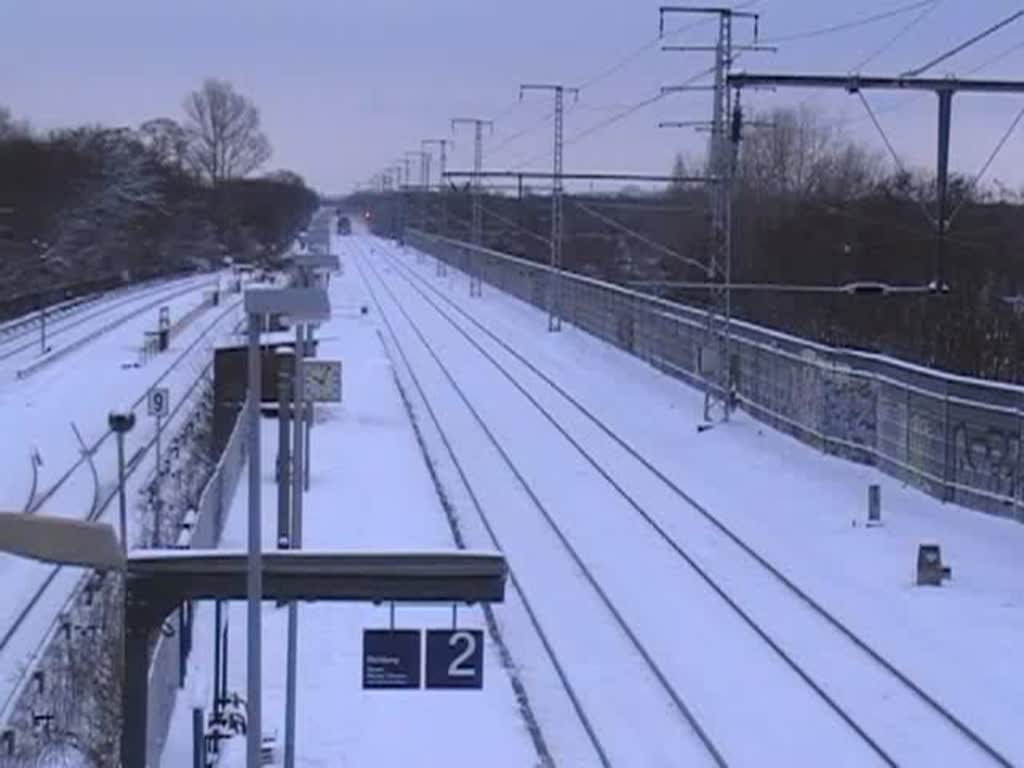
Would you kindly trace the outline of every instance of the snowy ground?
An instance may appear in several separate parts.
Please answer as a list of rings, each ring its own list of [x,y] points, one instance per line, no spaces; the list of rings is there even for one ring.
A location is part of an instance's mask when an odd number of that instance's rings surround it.
[[[153,439],[156,421],[146,415],[145,394],[157,381],[169,389],[172,409],[179,404],[210,358],[211,346],[237,323],[240,297],[227,295],[220,306],[204,310],[172,340],[170,348],[139,368],[124,368],[121,363],[137,361],[145,330],[155,330],[158,311],[156,305],[100,334],[100,328],[157,300],[170,307],[172,323],[202,302],[216,276],[205,275],[162,283],[126,296],[118,294],[67,317],[64,322],[87,320],[50,339],[55,349],[76,339],[94,336],[89,344],[24,380],[5,375],[10,368],[24,366],[27,352],[0,363],[0,407],[6,436],[2,459],[4,471],[0,476],[0,508],[22,510],[32,487],[31,451],[39,451],[38,497],[55,485],[82,454],[70,424],[77,425],[86,443],[92,445],[108,430],[107,415],[113,409],[136,409],[136,425],[126,438],[126,455],[129,460]],[[81,574],[78,569],[62,568],[14,635],[0,651],[0,710],[6,703]],[[51,566],[0,554],[0,580],[18,587],[0,595],[0,638],[54,571]],[[85,518],[97,492],[91,471],[83,463],[37,511],[43,514]],[[99,479],[98,496],[103,501],[116,490],[116,443],[111,437],[100,445],[94,457]],[[132,502],[155,465],[155,458],[148,455],[126,484]],[[163,427],[171,435],[189,410],[186,403]],[[117,524],[116,505],[112,503],[104,519]]]
[[[825,456],[740,414],[732,423],[699,434],[700,395],[575,328],[549,335],[544,314],[485,285],[483,299],[470,299],[464,275],[436,278],[433,261],[377,239],[357,236],[334,241],[347,271],[333,285],[334,319],[324,330],[323,356],[345,360],[345,405],[323,411],[313,442],[318,461],[307,508],[307,543],[314,547],[450,546],[451,537],[391,377],[390,353],[437,473],[469,547],[501,547],[516,577],[496,615],[540,728],[540,739],[556,765],[666,766],[714,764],[713,748],[729,765],[992,765],[999,763],[800,600],[668,486],[676,485],[1012,763],[1024,763],[1024,733],[1017,727],[1016,704],[1024,698],[1024,667],[1017,658],[1024,638],[1023,526],[938,502],[868,468]],[[359,690],[359,632],[364,627],[387,625],[384,608],[322,605],[302,608],[300,765],[530,765],[538,760],[491,644],[485,694],[363,693]],[[188,706],[208,702],[210,610],[204,610],[189,696],[181,696],[165,767],[183,765],[189,753]],[[282,722],[284,610],[265,609],[266,730]],[[941,543],[954,579],[940,590],[913,587],[915,548],[927,540]],[[463,309],[594,414],[620,443],[443,298]],[[244,693],[244,606],[233,609],[231,688]],[[272,424],[267,421],[264,442],[264,527],[270,547],[273,529]],[[882,484],[884,526],[865,529],[866,485]],[[445,626],[446,609],[400,609],[400,625]],[[224,544],[244,544],[244,476]],[[481,615],[464,612],[466,624],[480,626]]]

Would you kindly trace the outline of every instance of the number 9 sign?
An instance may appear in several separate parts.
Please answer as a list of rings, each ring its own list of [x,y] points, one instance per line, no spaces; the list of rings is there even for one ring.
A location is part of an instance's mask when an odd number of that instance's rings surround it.
[[[165,387],[150,389],[147,400],[147,411],[149,416],[159,418],[163,418],[167,416],[169,411],[169,390]]]

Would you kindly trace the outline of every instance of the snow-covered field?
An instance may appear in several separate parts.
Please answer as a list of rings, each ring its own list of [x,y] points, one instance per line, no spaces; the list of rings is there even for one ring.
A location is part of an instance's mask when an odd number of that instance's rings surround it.
[[[322,408],[314,436],[313,488],[306,501],[306,544],[319,548],[452,546],[450,531],[392,376],[397,373],[436,476],[468,546],[502,548],[513,571],[505,602],[494,610],[537,730],[532,739],[494,645],[489,642],[484,692],[361,692],[359,688],[361,629],[388,626],[386,607],[303,605],[300,628],[299,765],[532,765],[547,759],[558,765],[993,765],[1024,762],[1024,742],[1014,711],[1024,692],[1024,668],[1015,657],[1024,640],[1024,585],[1019,566],[1024,527],[935,501],[867,467],[827,457],[740,414],[730,423],[699,434],[700,394],[570,326],[550,335],[544,314],[485,285],[483,298],[470,299],[464,275],[435,276],[433,261],[378,238],[335,238],[346,272],[332,281],[333,320],[321,329],[322,356],[345,361],[344,405]],[[190,753],[189,707],[209,704],[212,608],[203,607],[188,694],[180,698],[164,766],[180,766]],[[264,626],[265,731],[282,736],[285,611],[267,605]],[[954,578],[940,589],[913,586],[916,547],[930,541],[941,543]],[[266,547],[274,546],[273,423],[265,422],[263,486]],[[233,606],[230,687],[244,695],[244,605]],[[447,626],[448,608],[398,608],[400,627]],[[246,492],[243,476],[224,544],[244,545]],[[884,526],[865,528],[867,484],[882,485]],[[244,743],[234,740],[222,765],[240,765]],[[752,553],[790,580],[807,599],[780,582]],[[484,625],[476,609],[459,613],[468,627]],[[807,601],[829,612],[849,633],[840,630]]]

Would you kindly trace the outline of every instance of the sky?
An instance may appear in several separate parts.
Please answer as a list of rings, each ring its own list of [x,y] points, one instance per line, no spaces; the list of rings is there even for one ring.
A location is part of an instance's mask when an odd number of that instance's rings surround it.
[[[658,39],[658,3],[641,0],[381,0],[359,3],[342,0],[182,0],[160,3],[131,0],[0,0],[0,102],[40,130],[86,123],[133,127],[154,116],[182,117],[182,98],[208,75],[227,79],[256,103],[275,152],[267,170],[289,168],[322,192],[348,192],[431,137],[455,139],[447,168],[463,170],[472,166],[472,133],[460,127],[454,135],[448,121],[457,115],[495,120],[483,148],[486,169],[550,170],[553,133],[550,93],[529,93],[519,102],[519,84],[536,81],[582,87],[578,102],[567,98],[565,171],[668,173],[677,152],[699,160],[707,137],[689,129],[658,128],[659,121],[706,119],[710,114],[710,94],[697,92],[662,97],[601,129],[600,124],[711,66],[711,53],[662,52]],[[829,33],[815,31],[911,5],[911,0],[763,0],[739,4],[759,14],[760,41],[780,39],[778,53],[743,53],[735,71],[896,74],[923,63],[1020,8],[1014,0],[940,0],[883,20]],[[973,177],[1024,105],[1024,97],[963,95],[955,98],[950,167]],[[867,96],[903,165],[930,169],[935,163],[936,108],[934,96],[874,93]],[[852,137],[890,156],[859,99],[840,92],[780,90],[746,92],[744,106],[755,109],[806,103],[819,108]],[[1024,18],[934,69],[928,74],[1004,78],[1020,77],[1024,65]],[[1024,126],[1008,141],[985,177],[1024,187]],[[667,19],[669,44],[713,44],[715,24],[677,15]],[[736,21],[735,42],[752,42],[751,24]]]

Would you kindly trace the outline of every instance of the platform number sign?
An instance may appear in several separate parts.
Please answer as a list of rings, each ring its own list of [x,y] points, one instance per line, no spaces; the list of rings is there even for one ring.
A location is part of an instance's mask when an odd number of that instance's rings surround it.
[[[483,631],[478,629],[454,629],[450,630],[428,630],[426,634],[426,688],[456,688],[479,689],[483,688]]]
[[[169,393],[169,389],[165,387],[151,389],[148,394],[147,403],[147,409],[148,415],[159,419],[164,418],[168,415],[170,398]]]

